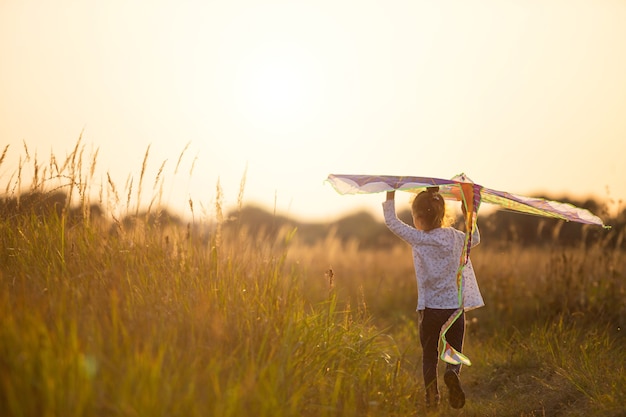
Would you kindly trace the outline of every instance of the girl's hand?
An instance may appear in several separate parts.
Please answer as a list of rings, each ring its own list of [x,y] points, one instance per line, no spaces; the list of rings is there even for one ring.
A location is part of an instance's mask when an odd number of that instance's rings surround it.
[[[391,190],[393,191],[387,191],[386,198],[387,201],[392,200],[394,200],[395,196],[395,190]]]

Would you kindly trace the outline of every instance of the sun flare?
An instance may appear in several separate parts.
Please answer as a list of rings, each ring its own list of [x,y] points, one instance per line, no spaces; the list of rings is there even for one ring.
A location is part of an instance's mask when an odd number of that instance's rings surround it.
[[[261,128],[271,133],[288,132],[310,121],[314,116],[319,103],[319,78],[316,72],[313,60],[301,49],[294,45],[277,43],[260,47],[243,59],[235,78],[236,93],[235,105],[242,116],[257,128]]]

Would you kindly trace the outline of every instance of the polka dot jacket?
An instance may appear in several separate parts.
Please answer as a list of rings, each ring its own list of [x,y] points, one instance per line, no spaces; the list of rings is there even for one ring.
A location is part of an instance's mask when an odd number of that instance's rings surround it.
[[[427,307],[437,309],[458,309],[458,291],[456,283],[456,275],[465,239],[464,233],[454,228],[448,227],[437,228],[430,231],[421,231],[404,223],[397,218],[394,200],[388,200],[383,203],[385,223],[392,232],[412,246],[412,250],[418,290],[418,301],[417,310],[422,310]],[[466,311],[483,306],[484,302],[477,283],[475,274],[470,260],[463,270],[463,279],[464,289],[463,293],[464,307]],[[477,227],[472,237],[472,246],[477,245],[481,239]]]

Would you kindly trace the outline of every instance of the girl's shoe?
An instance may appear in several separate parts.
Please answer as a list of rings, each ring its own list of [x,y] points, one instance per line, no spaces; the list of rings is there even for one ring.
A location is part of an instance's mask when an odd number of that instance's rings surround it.
[[[461,387],[459,379],[457,373],[450,369],[445,372],[444,377],[444,381],[449,391],[449,403],[451,407],[455,409],[459,409],[463,407],[465,403],[465,393]]]

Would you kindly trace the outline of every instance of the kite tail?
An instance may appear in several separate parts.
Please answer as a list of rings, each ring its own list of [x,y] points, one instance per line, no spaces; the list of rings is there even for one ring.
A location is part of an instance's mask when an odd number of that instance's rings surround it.
[[[445,338],[448,331],[464,311],[463,296],[463,270],[468,261],[472,242],[472,235],[474,230],[477,213],[480,203],[480,186],[470,183],[461,184],[462,190],[462,203],[466,209],[465,212],[465,240],[463,249],[461,253],[459,265],[457,272],[456,279],[458,291],[458,303],[459,307],[442,326],[440,333],[441,344],[443,347],[441,355],[441,359],[446,362],[455,365],[460,364],[471,365],[470,359],[450,345]]]
[[[453,365],[462,364],[469,366],[471,366],[471,362],[469,358],[457,350],[448,343],[446,339],[446,333],[462,314],[465,308],[461,307],[455,311],[441,328],[441,340],[443,348],[441,355],[441,359],[446,362]]]

